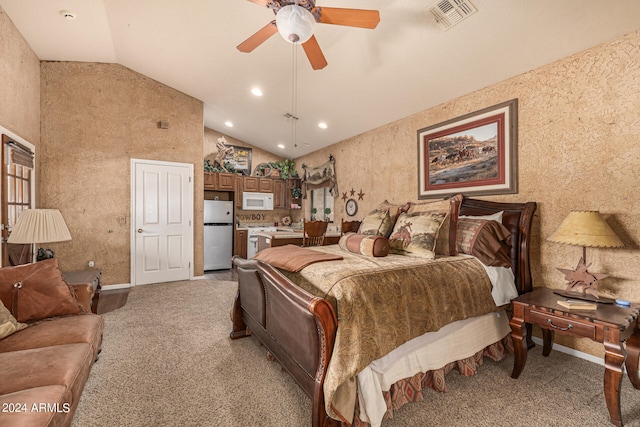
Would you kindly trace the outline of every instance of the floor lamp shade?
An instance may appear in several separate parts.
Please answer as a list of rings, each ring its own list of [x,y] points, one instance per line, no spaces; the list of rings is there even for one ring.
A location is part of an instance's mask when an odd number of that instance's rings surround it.
[[[58,209],[29,209],[22,212],[12,230],[7,242],[13,244],[21,244],[44,243],[68,241],[71,240],[71,235],[61,214]]]

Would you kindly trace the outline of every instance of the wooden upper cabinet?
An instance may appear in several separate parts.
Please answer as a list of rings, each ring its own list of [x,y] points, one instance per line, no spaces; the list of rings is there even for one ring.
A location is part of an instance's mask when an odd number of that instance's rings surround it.
[[[236,175],[235,180],[234,196],[235,204],[236,209],[242,209],[242,194],[244,186],[243,187],[244,181],[244,177],[242,176]]]
[[[281,179],[274,179],[273,182],[274,206],[274,208],[287,208],[286,185],[285,181]]]
[[[224,190],[233,191],[235,188],[235,179],[236,175],[229,173],[215,173],[205,172],[204,177],[204,188],[208,190]]]
[[[243,191],[250,192],[259,192],[260,190],[260,184],[261,178],[257,177],[243,177]]]
[[[215,189],[217,186],[218,177],[218,173],[209,172],[205,172],[204,175],[204,185],[205,189]]]
[[[229,173],[218,173],[218,181],[217,190],[227,190],[232,191],[235,189],[236,175]]]
[[[271,178],[260,178],[259,188],[259,192],[272,193],[274,192],[274,182],[275,180]]]

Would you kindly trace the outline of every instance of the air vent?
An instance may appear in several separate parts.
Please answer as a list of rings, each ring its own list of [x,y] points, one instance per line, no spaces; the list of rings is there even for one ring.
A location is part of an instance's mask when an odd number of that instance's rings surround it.
[[[444,30],[447,30],[476,12],[477,12],[477,8],[472,4],[470,0],[442,0],[433,6],[430,10],[438,24],[442,26]]]

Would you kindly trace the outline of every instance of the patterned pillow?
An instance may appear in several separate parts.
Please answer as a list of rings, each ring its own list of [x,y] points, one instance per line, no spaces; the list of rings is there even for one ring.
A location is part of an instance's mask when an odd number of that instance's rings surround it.
[[[462,194],[457,194],[447,199],[430,201],[418,203],[412,203],[409,208],[408,214],[412,215],[429,212],[443,212],[448,214],[438,234],[435,250],[436,255],[458,255],[456,239],[457,241],[457,220],[460,207],[463,198]]]
[[[352,233],[348,233],[341,237],[338,243],[339,247],[343,250],[363,255],[374,257],[383,257],[388,255],[390,248],[388,239],[382,236],[375,236]]]
[[[398,254],[423,257],[432,259],[435,258],[435,247],[438,233],[447,216],[447,213],[427,211],[421,214],[410,215],[407,213],[401,213],[389,238],[389,242],[391,247],[391,252]]]
[[[391,221],[388,209],[384,210],[380,210],[376,209],[369,213],[363,220],[358,230],[358,234],[371,235],[384,235],[388,228]]]
[[[380,235],[388,238],[391,232],[399,214],[404,208],[404,206],[392,204],[386,200],[385,200],[373,210],[365,219],[365,220],[371,215],[374,219],[371,225],[365,225],[365,227],[361,226],[358,231],[359,234],[376,235]],[[382,219],[380,226],[375,233],[372,231],[375,226],[376,221],[380,220],[381,217]]]
[[[511,247],[510,241],[511,233],[505,226],[496,221],[459,218],[458,225],[458,239],[457,243],[459,252],[472,255],[479,259],[482,263],[488,266],[511,267],[510,249]]]
[[[0,340],[5,337],[10,335],[18,330],[25,328],[28,326],[27,324],[18,322],[7,308],[0,301]]]

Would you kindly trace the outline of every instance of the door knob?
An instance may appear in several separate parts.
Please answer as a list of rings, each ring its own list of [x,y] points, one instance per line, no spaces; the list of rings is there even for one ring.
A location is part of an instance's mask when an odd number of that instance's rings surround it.
[[[143,231],[144,230],[140,228],[136,231],[139,233],[142,233]]]

